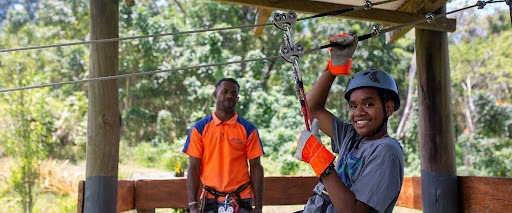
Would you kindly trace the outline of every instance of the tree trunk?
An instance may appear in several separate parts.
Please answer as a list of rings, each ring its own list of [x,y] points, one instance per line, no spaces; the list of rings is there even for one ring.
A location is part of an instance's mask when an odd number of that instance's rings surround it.
[[[417,69],[416,68],[416,48],[411,59],[410,67],[409,72],[409,81],[407,94],[406,101],[404,105],[404,111],[399,124],[396,135],[397,135],[397,139],[399,140],[404,137],[404,135],[407,129],[406,128],[406,122],[410,119],[408,119],[412,111],[414,104],[411,99],[415,91],[414,88],[415,83],[414,82],[415,77]]]
[[[469,132],[473,132],[475,131],[473,119],[474,110],[474,105],[472,95],[472,86],[470,76],[467,76],[466,80],[466,84],[461,85],[465,91],[464,92],[464,103],[466,107],[465,108],[464,113],[465,111],[466,128]]]

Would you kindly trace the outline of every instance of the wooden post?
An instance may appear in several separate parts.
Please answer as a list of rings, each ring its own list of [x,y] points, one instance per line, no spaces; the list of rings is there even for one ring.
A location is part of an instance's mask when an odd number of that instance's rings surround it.
[[[509,8],[509,12],[511,20],[511,26],[512,24],[512,7],[511,0],[506,0],[506,4],[507,4]]]
[[[434,212],[458,212],[457,178],[456,173],[454,129],[451,106],[451,82],[450,78],[448,44],[447,33],[435,31],[416,29],[416,49],[419,95],[420,156],[421,162],[422,198],[423,208],[425,213]],[[445,13],[445,5],[436,12],[436,14]]]
[[[117,212],[117,184],[119,152],[120,128],[120,114],[119,109],[117,80],[107,80],[105,81],[96,81],[88,83],[88,128],[87,133],[88,139],[86,151],[87,153],[85,190],[84,199],[84,213]],[[119,31],[118,27],[119,17],[118,0],[90,0],[90,40],[113,38],[118,38]],[[118,72],[118,42],[110,42],[108,43],[94,43],[90,45],[90,70],[89,77],[91,78],[116,75]]]

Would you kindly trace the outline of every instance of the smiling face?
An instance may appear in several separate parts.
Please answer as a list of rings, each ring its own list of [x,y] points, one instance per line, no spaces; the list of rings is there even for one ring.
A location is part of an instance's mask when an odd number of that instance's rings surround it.
[[[216,89],[216,90],[213,94],[215,99],[216,105],[216,111],[221,112],[228,114],[232,114],[235,112],[235,108],[238,101],[238,92],[239,90],[238,86],[234,83],[227,81],[223,81]]]
[[[375,133],[379,128],[384,121],[385,115],[382,104],[377,91],[372,88],[361,88],[354,90],[350,95],[349,106],[349,111],[350,119],[356,131],[359,135],[366,136],[372,136],[366,139],[377,139],[382,137],[387,134],[387,130],[386,126],[379,131],[381,132]],[[384,107],[389,108],[386,111],[386,116],[390,116],[393,111],[394,106],[393,101],[388,101]]]

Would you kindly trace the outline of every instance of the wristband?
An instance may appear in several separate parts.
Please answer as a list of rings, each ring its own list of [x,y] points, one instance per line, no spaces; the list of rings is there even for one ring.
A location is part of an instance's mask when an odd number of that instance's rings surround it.
[[[196,206],[197,206],[197,202],[193,201],[195,202],[189,202],[188,205],[189,207]]]
[[[321,173],[319,178],[322,178],[330,174],[334,171],[335,171],[335,167],[333,163],[330,163],[332,164],[328,164],[330,165]]]

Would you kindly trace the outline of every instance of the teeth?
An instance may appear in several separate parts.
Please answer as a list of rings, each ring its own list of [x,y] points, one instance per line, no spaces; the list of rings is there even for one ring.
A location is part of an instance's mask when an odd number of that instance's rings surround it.
[[[366,124],[370,121],[366,120],[362,120],[360,121],[356,121],[357,124]]]

